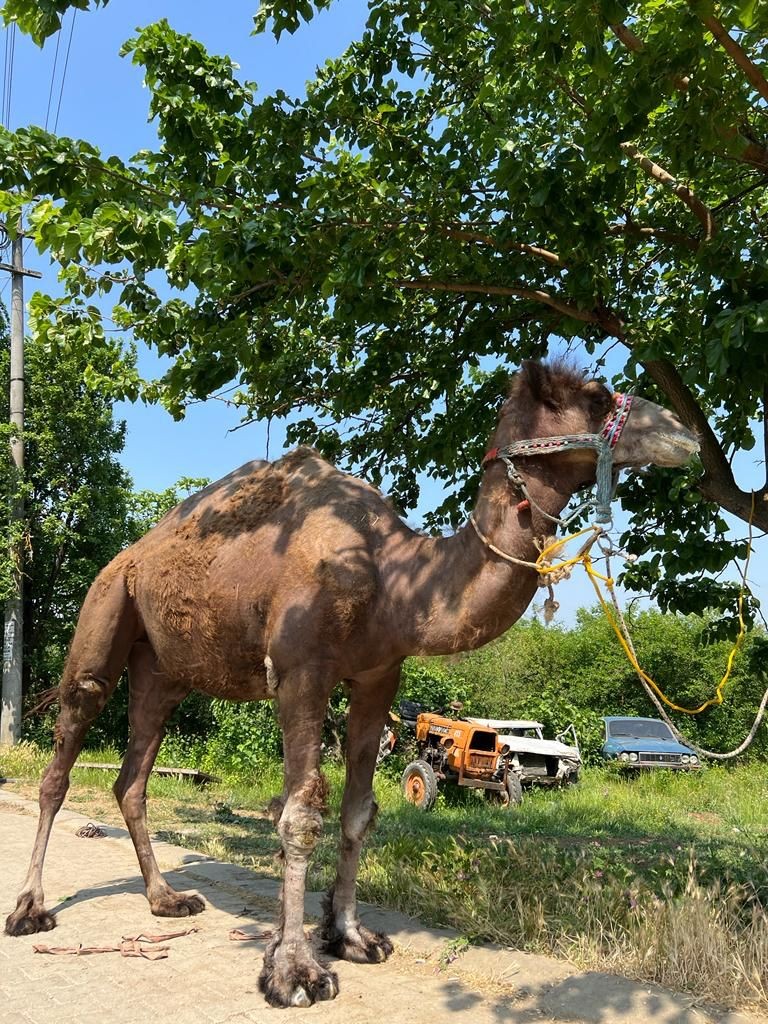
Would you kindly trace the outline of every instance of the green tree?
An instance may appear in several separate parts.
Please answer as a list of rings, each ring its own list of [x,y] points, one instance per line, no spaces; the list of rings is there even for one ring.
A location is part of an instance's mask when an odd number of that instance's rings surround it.
[[[129,508],[127,520],[127,539],[131,542],[138,540],[164,517],[169,512],[193,493],[205,487],[211,480],[206,477],[182,477],[174,484],[160,492],[147,489],[132,492],[129,498]]]
[[[24,693],[36,692],[56,684],[82,599],[100,568],[125,545],[130,503],[130,479],[118,460],[125,441],[125,424],[114,420],[112,399],[87,384],[83,355],[71,352],[54,359],[39,340],[28,338],[25,345],[26,402],[24,479],[18,480],[10,460],[7,387],[0,398],[0,484],[6,509],[19,489],[25,501],[24,552],[25,633],[24,638]],[[0,554],[0,596],[6,597],[12,584],[11,538],[7,529],[2,533],[7,540]],[[0,380],[9,380],[9,341],[5,322],[0,343]],[[110,373],[114,357],[105,351],[91,354],[90,365],[99,373]],[[130,355],[119,360],[130,366]]]
[[[765,412],[768,371],[768,272],[763,258],[768,172],[765,122],[768,9],[753,2],[711,4],[704,0],[507,0],[493,5],[432,0],[371,0],[364,38],[321,68],[303,100],[280,93],[257,100],[253,84],[238,80],[232,63],[162,21],[141,30],[122,51],[143,67],[161,145],[126,162],[34,127],[0,133],[0,206],[11,224],[24,203],[36,242],[59,262],[65,294],[60,300],[38,294],[32,301],[32,326],[55,352],[98,348],[105,338],[94,294],[117,293],[112,319],[175,361],[162,380],[141,385],[130,373],[117,382],[126,392],[161,399],[173,414],[233,379],[241,385],[236,398],[249,416],[292,415],[287,436],[349,460],[376,483],[386,475],[401,507],[413,507],[422,471],[448,481],[455,491],[431,516],[432,525],[458,520],[476,487],[480,459],[505,372],[523,357],[544,355],[554,334],[599,361],[610,344],[625,354],[622,379],[656,392],[701,436],[703,473],[654,472],[623,487],[622,499],[632,515],[631,548],[646,557],[625,577],[627,585],[654,590],[664,605],[697,610],[733,597],[733,586],[700,576],[700,568],[715,572],[746,547],[728,538],[722,509],[768,530],[768,490],[735,480],[731,456],[758,443],[755,426]],[[72,0],[8,0],[3,14],[40,39],[54,30]],[[293,31],[314,14],[310,1],[261,4],[256,30]]]

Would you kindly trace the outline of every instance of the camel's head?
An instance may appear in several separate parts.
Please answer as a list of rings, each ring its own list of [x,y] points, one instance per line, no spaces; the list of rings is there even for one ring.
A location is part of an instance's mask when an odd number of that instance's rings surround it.
[[[599,435],[617,411],[617,399],[602,382],[592,380],[566,366],[526,362],[513,381],[510,396],[502,408],[499,425],[493,444],[500,445],[520,440],[583,434]],[[698,439],[672,413],[650,401],[635,396],[613,451],[613,464],[616,469],[643,466],[649,464],[671,467],[684,465],[699,449]],[[595,483],[596,450],[588,448],[557,452],[556,457],[560,465],[565,461],[584,485]]]

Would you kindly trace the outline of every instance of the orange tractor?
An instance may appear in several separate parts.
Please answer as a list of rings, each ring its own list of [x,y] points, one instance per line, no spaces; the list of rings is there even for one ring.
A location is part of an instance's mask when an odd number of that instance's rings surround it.
[[[519,777],[507,769],[506,749],[499,741],[498,734],[491,728],[463,720],[457,720],[430,713],[421,713],[416,719],[416,736],[419,758],[407,766],[402,777],[402,788],[406,799],[422,810],[429,810],[436,800],[439,783],[448,782],[459,786],[485,790],[488,796],[507,806],[520,803],[522,799],[522,787]]]

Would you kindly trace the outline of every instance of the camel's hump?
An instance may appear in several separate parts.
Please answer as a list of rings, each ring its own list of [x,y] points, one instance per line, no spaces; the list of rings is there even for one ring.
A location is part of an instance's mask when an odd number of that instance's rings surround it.
[[[164,517],[147,536],[180,531],[196,534],[200,540],[210,539],[214,535],[225,537],[255,530],[280,511],[281,518],[288,516],[300,520],[319,509],[325,509],[343,519],[347,518],[345,510],[350,504],[390,508],[385,498],[371,485],[336,468],[311,447],[299,447],[274,462],[255,460],[248,462],[184,500]]]

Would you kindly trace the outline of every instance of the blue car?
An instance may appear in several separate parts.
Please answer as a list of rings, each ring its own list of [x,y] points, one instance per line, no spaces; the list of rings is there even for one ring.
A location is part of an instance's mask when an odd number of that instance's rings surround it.
[[[628,768],[667,768],[688,770],[700,768],[700,759],[693,749],[677,740],[668,725],[662,721],[650,718],[609,716],[603,718],[605,729],[605,741],[602,748],[602,754],[608,761],[616,761]]]

